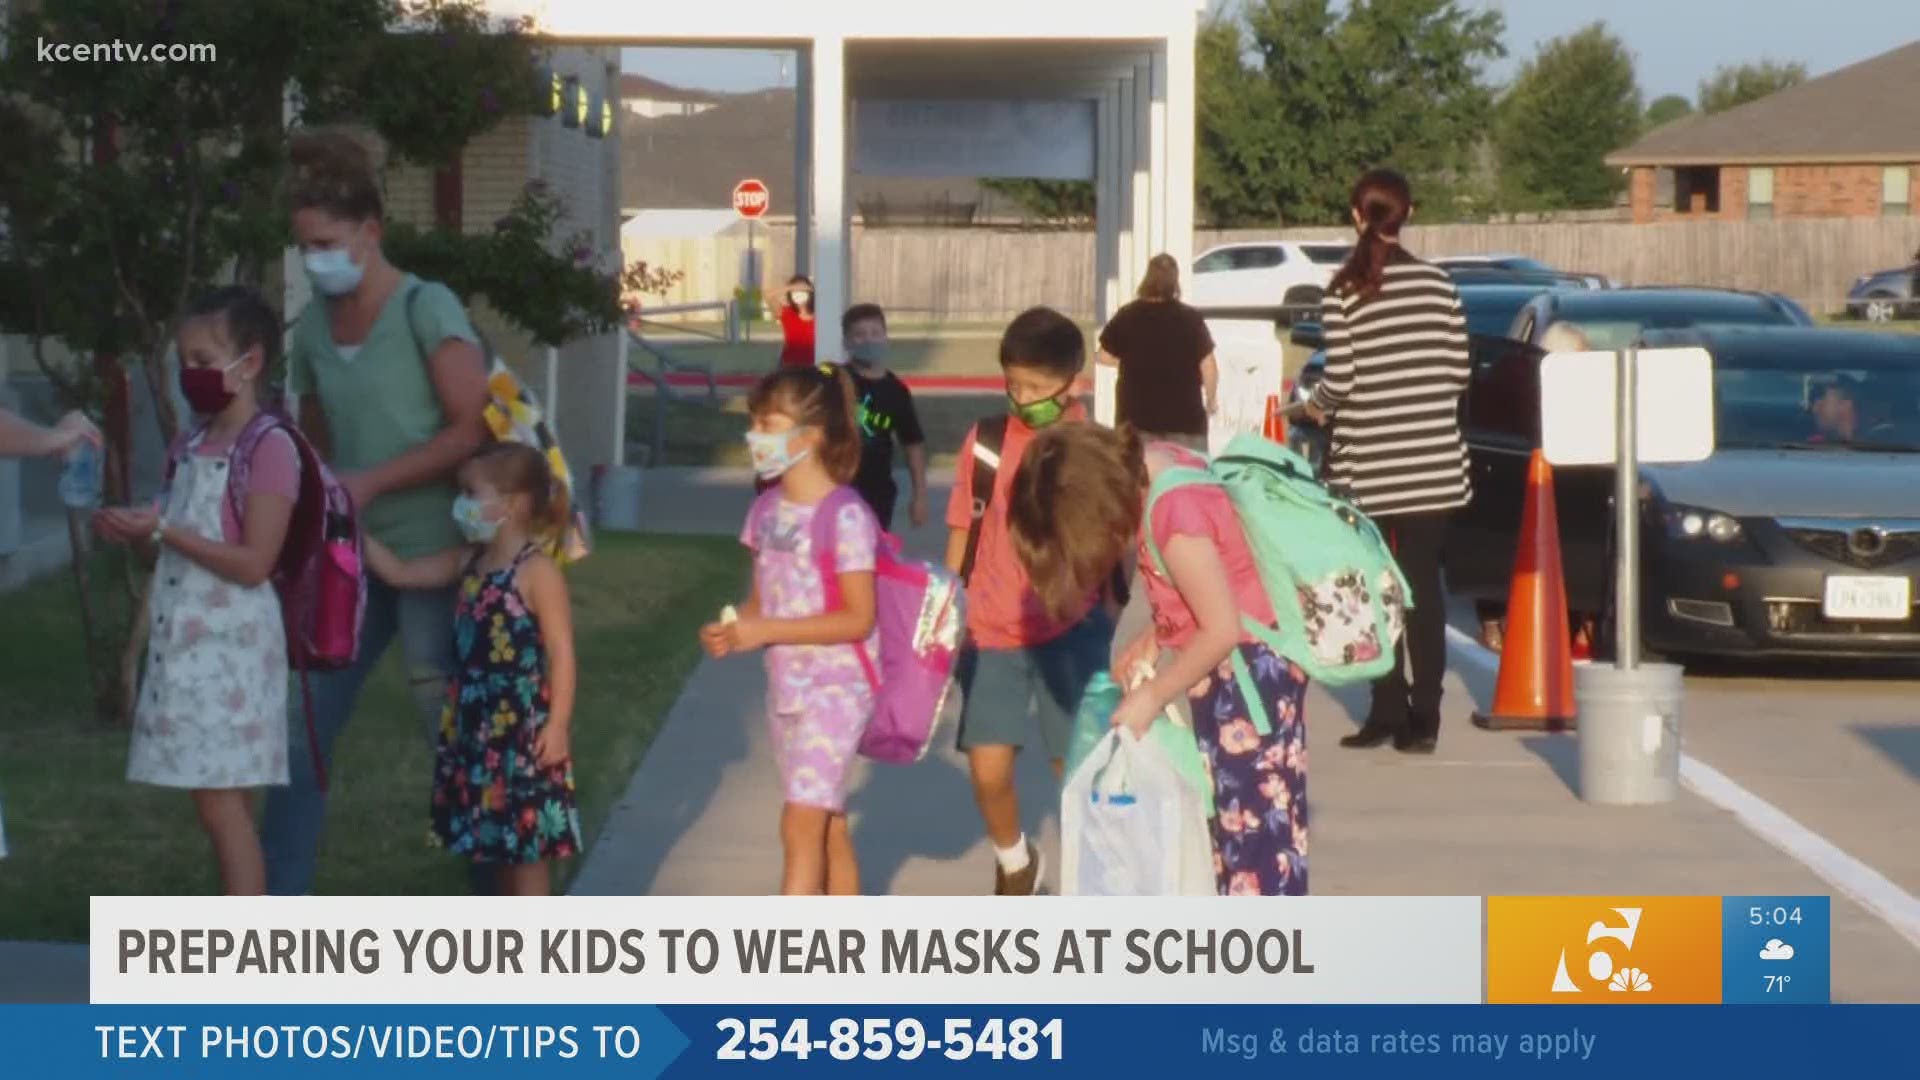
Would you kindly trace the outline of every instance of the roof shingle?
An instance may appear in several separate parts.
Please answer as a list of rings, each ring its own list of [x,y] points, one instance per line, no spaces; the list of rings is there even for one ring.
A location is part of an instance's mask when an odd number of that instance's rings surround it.
[[[1618,166],[1673,166],[1727,164],[1908,163],[1920,160],[1920,40],[1721,113],[1684,120],[1660,128],[1605,158],[1608,164]]]

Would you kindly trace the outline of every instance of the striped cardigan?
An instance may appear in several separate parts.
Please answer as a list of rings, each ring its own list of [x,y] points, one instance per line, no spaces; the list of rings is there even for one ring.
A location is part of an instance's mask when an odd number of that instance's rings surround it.
[[[1385,269],[1382,290],[1365,301],[1330,293],[1322,300],[1326,372],[1313,393],[1313,403],[1330,417],[1332,427],[1327,478],[1369,516],[1377,517],[1447,510],[1464,506],[1472,495],[1466,454],[1458,423],[1458,403],[1471,375],[1468,333],[1458,293],[1446,272],[1397,249]]]

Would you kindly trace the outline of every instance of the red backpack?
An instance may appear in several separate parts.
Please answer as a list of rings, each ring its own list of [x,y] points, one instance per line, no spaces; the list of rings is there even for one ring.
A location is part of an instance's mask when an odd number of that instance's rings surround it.
[[[281,602],[290,669],[300,672],[304,712],[316,772],[322,791],[328,786],[316,736],[307,671],[345,669],[358,657],[367,596],[362,536],[352,498],[294,423],[278,412],[262,409],[237,436],[228,456],[228,497],[236,519],[244,523],[251,459],[262,438],[277,430],[287,433],[300,459],[300,487],[281,552],[269,578]],[[204,426],[177,441],[167,460],[166,483],[169,488],[182,455],[205,434]]]

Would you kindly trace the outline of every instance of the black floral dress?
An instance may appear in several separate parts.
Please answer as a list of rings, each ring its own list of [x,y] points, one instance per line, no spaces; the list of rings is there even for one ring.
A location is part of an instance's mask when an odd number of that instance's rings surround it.
[[[538,765],[534,740],[547,721],[550,698],[546,658],[538,623],[517,588],[518,569],[535,550],[530,546],[503,570],[481,572],[478,557],[469,565],[460,589],[455,624],[456,673],[442,717],[431,806],[434,837],[450,850],[478,862],[529,863],[577,854],[582,846],[571,762],[547,769]]]

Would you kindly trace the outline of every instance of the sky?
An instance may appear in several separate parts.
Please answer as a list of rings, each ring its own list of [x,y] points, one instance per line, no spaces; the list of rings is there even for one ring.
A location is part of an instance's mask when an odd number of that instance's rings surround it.
[[[1490,73],[1497,82],[1509,79],[1538,44],[1603,18],[1636,55],[1642,91],[1647,101],[1671,93],[1695,99],[1698,85],[1719,66],[1767,58],[1803,62],[1816,76],[1920,38],[1920,0],[1526,0],[1463,0],[1469,7],[1499,9],[1506,15],[1509,58],[1493,66]],[[768,51],[627,49],[624,68],[685,87],[721,91],[745,91],[792,84],[791,58]]]

